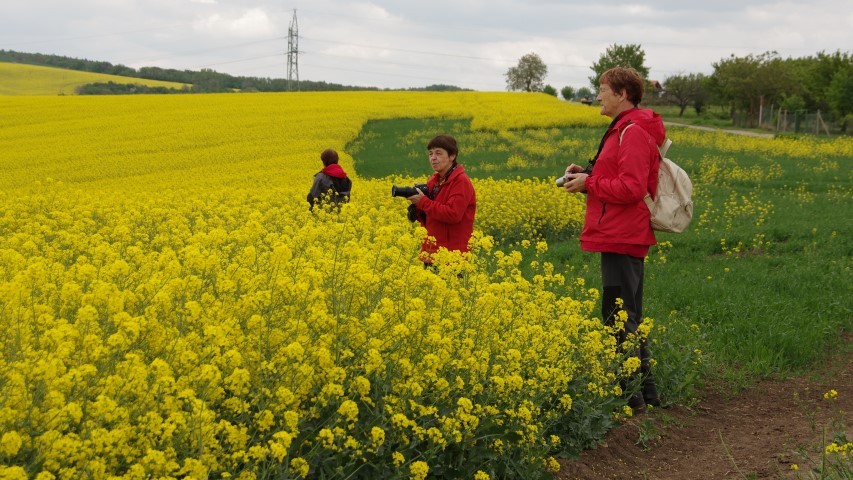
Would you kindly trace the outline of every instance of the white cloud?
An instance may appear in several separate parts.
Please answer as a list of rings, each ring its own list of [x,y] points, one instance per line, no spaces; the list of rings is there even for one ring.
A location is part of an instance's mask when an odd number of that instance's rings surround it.
[[[269,17],[263,9],[257,8],[252,9],[239,13],[215,13],[194,22],[193,25],[197,31],[214,35],[224,35],[234,37],[254,37],[267,36],[273,34],[276,30]]]

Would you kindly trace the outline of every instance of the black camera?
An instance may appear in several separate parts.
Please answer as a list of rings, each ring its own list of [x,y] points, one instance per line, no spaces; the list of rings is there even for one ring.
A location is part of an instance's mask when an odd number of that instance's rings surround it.
[[[410,197],[419,193],[418,190],[421,190],[424,194],[428,196],[428,188],[426,184],[416,184],[410,187],[406,186],[400,186],[392,185],[391,193],[392,197]]]

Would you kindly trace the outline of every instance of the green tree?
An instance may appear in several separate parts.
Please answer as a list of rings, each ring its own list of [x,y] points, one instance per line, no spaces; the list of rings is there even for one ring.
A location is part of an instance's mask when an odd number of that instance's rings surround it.
[[[560,91],[561,95],[564,99],[568,101],[573,99],[575,95],[575,90],[573,87],[569,86],[565,86]]]
[[[593,63],[590,69],[594,72],[593,76],[588,77],[593,89],[597,91],[599,87],[599,79],[602,73],[614,67],[631,67],[638,71],[644,78],[648,80],[649,69],[645,64],[645,52],[639,44],[620,45],[614,44],[606,48],[605,53],[601,55],[598,61]]]
[[[837,51],[829,54],[822,52],[812,56],[790,59],[786,59],[801,90],[800,93],[805,101],[805,108],[809,110],[832,110],[827,97],[828,88],[836,73],[840,70],[853,67],[853,56],[847,52]]]
[[[595,95],[594,91],[588,87],[580,87],[575,93],[575,98],[587,98],[594,99]]]
[[[534,53],[529,53],[521,57],[517,66],[509,68],[505,74],[508,91],[515,91],[519,90],[529,92],[542,91],[544,79],[547,74],[547,67],[539,56]]]
[[[853,115],[853,66],[847,68],[838,70],[832,78],[827,91],[827,99],[832,111],[839,115],[842,119],[842,130],[845,134],[848,126]]]
[[[731,104],[733,120],[737,111],[745,111],[748,115],[748,125],[753,127],[759,108],[779,102],[785,94],[790,95],[798,94],[800,90],[792,66],[779,58],[777,52],[766,52],[760,55],[748,55],[744,57],[731,56],[713,64],[712,84],[718,95]]]
[[[691,103],[695,108],[699,99],[700,112],[706,96],[705,89],[705,76],[700,73],[694,73],[687,75],[674,75],[667,78],[664,82],[665,97],[680,107],[679,117],[683,116],[684,111]]]
[[[554,87],[549,84],[546,84],[543,89],[542,92],[556,97],[558,92],[557,91]]]

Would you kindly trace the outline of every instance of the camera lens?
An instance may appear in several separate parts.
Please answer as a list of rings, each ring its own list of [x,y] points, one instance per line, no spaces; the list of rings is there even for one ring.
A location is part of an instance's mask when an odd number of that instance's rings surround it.
[[[392,197],[409,197],[414,195],[419,192],[413,187],[397,186],[392,186],[392,190],[391,193]]]

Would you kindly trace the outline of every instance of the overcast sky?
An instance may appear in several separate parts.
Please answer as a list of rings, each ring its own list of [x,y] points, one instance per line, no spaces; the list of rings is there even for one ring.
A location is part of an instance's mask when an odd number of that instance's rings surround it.
[[[106,61],[138,68],[145,66],[196,70],[205,68],[240,76],[287,78],[288,32],[296,16],[299,79],[385,88],[404,88],[443,84],[484,91],[506,90],[505,72],[527,53],[537,53],[549,68],[545,82],[557,88],[589,86],[590,67],[611,44],[639,44],[644,49],[651,79],[661,80],[678,73],[712,73],[713,63],[731,55],[742,56],[776,50],[782,58],[811,56],[819,52],[853,52],[853,0],[765,1],[756,0],[658,1],[641,2],[554,0],[458,0],[406,1],[376,0],[3,0],[0,4],[0,49],[50,54]]]

